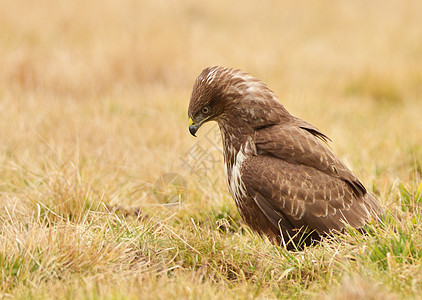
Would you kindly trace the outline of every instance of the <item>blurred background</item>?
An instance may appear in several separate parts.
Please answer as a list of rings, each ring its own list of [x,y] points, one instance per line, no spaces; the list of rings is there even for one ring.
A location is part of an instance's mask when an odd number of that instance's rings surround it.
[[[97,191],[100,199],[108,203],[138,204],[151,198],[151,192],[162,174],[178,173],[195,187],[197,182],[190,174],[196,159],[191,157],[193,147],[200,145],[220,161],[206,171],[207,184],[201,183],[202,191],[211,195],[209,199],[220,197],[230,199],[224,183],[221,156],[218,146],[208,144],[205,133],[216,129],[209,123],[198,132],[199,140],[190,136],[187,127],[187,108],[194,79],[206,66],[219,65],[243,69],[268,84],[291,113],[316,125],[334,141],[331,145],[372,191],[383,197],[382,202],[388,203],[391,190],[399,181],[409,185],[420,179],[422,149],[422,3],[418,1],[244,1],[80,1],[13,1],[1,0],[0,5],[0,158],[2,162],[3,198],[30,197],[35,189],[42,195],[52,191],[56,182],[60,187],[84,184]],[[50,182],[44,191],[42,182]],[[75,177],[71,184],[65,181]]]

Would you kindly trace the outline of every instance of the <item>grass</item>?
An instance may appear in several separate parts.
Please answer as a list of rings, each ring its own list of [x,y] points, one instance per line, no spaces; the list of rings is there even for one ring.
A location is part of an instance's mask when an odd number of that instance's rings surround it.
[[[399,3],[322,1],[317,3],[246,2],[142,1],[64,1],[2,1],[0,14],[0,299],[136,299],[140,298],[243,299],[257,298],[378,299],[420,298],[422,290],[422,126],[420,120],[422,109],[422,31],[419,1],[407,0]],[[193,82],[202,69],[210,64],[242,68],[264,81],[274,90],[288,110],[316,125],[333,140],[332,148],[349,165],[388,212],[383,224],[367,224],[368,234],[362,235],[353,231],[298,252],[289,252],[254,234],[241,220],[225,185],[221,150],[215,125],[207,124],[192,139],[187,129],[187,107]]]

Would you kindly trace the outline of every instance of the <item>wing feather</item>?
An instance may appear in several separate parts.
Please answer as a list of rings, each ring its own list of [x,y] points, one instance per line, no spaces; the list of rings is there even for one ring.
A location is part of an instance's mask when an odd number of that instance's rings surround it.
[[[272,224],[278,224],[281,220],[288,221],[292,228],[307,227],[320,233],[328,233],[333,230],[342,231],[347,223],[356,228],[361,228],[372,215],[372,203],[366,202],[368,195],[358,196],[348,184],[340,178],[331,176],[317,169],[304,165],[294,164],[266,155],[252,156],[245,160],[241,169],[241,177],[248,193]],[[311,188],[302,188],[302,182],[312,182]]]
[[[367,192],[363,185],[353,174],[335,155],[331,150],[327,148],[321,140],[325,136],[314,128],[306,128],[295,125],[297,124],[289,125],[276,125],[256,131],[255,138],[258,154],[265,154],[273,156],[286,161],[292,164],[302,164],[314,168],[334,177],[344,180],[347,184],[351,186],[353,190],[358,196],[362,196]]]

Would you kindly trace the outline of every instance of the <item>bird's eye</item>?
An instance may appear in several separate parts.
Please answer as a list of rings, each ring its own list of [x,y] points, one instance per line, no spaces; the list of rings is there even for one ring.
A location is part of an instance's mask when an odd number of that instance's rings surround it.
[[[206,106],[202,108],[201,111],[203,114],[208,114],[210,112],[210,108],[207,106]]]

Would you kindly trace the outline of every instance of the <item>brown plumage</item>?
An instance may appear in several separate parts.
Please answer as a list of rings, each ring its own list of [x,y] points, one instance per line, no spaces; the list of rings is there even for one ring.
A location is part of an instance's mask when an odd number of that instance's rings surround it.
[[[222,67],[205,68],[195,82],[188,110],[189,118],[189,131],[194,135],[203,122],[216,121],[220,129],[223,143],[226,177],[229,190],[235,201],[240,214],[244,220],[252,229],[289,248],[294,248],[303,241],[307,245],[313,240],[318,240],[321,235],[344,231],[347,224],[360,230],[370,218],[378,218],[382,211],[381,207],[354,175],[325,144],[329,139],[315,127],[305,121],[291,115],[277,99],[275,95],[264,83],[241,71]]]

